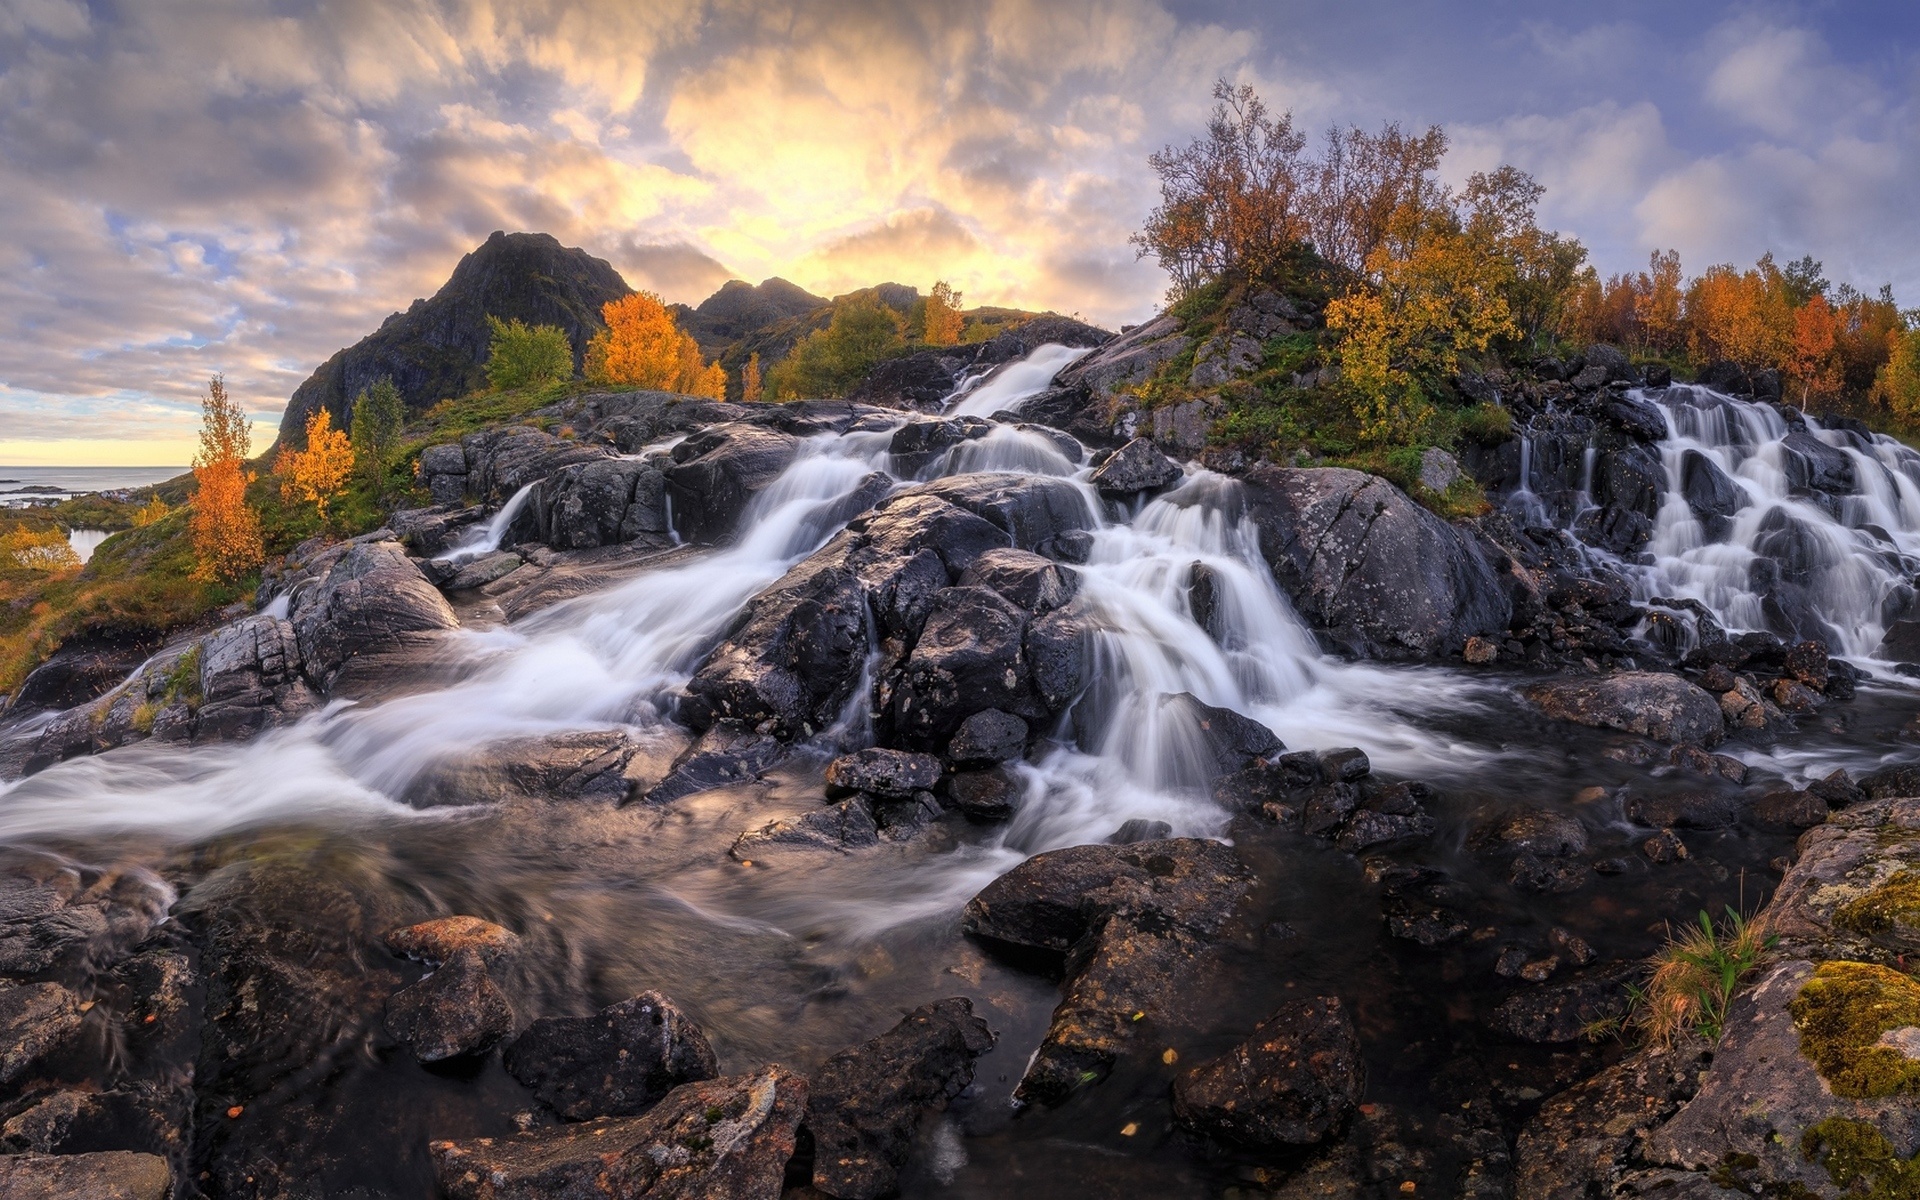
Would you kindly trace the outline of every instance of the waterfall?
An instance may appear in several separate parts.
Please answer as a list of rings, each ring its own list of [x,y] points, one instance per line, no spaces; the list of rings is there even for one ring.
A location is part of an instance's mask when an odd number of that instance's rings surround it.
[[[989,417],[1000,411],[1017,411],[1022,403],[1048,386],[1060,370],[1087,354],[1090,350],[1049,343],[1037,348],[1024,358],[1004,364],[976,386],[969,380],[947,402],[953,406],[947,415]]]
[[[444,560],[453,563],[464,562],[498,550],[512,523],[526,503],[538,482],[528,484],[518,489],[485,525],[471,530],[461,542],[442,556]]]

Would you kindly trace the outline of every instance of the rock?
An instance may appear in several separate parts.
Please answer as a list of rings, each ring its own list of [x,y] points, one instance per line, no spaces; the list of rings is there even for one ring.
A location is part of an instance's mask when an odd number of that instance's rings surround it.
[[[1421,456],[1418,478],[1421,486],[1434,493],[1443,493],[1463,476],[1459,463],[1450,453],[1438,447],[1429,447]]]
[[[958,771],[947,779],[947,793],[952,805],[972,822],[989,823],[1007,820],[1014,814],[1021,790],[1016,780],[1003,768],[974,771]]]
[[[102,1092],[67,1090],[54,1091],[0,1126],[0,1138],[9,1148],[43,1154],[72,1154],[109,1149],[167,1156],[183,1150],[181,1131],[189,1106],[184,1087],[176,1091],[157,1087],[145,1080]]]
[[[1591,969],[1563,984],[1516,993],[1502,1002],[1488,1018],[1489,1027],[1519,1041],[1537,1043],[1560,1043],[1578,1040],[1597,1021],[1619,1017],[1627,1010],[1629,985],[1638,981],[1643,969],[1635,963]]]
[[[908,1160],[924,1113],[941,1111],[973,1082],[974,1060],[994,1045],[994,1035],[965,998],[953,998],[917,1008],[879,1037],[831,1057],[811,1074],[806,1124],[814,1143],[812,1182],[816,1190],[839,1200],[875,1200],[898,1193],[898,1174]]]
[[[445,443],[423,448],[418,460],[418,472],[423,477],[438,475],[465,475],[468,471],[464,449],[457,443]]]
[[[967,904],[962,927],[992,950],[1022,963],[1075,968],[1046,1033],[1016,1091],[1018,1099],[1056,1105],[1080,1087],[1105,1078],[1144,1021],[1158,1026],[1176,1020],[1215,938],[1252,883],[1251,875],[1228,847],[1193,838],[1120,845],[1079,846],[1036,855],[990,884]]]
[[[1748,505],[1746,494],[1736,486],[1714,462],[1700,451],[1689,449],[1682,455],[1682,492],[1692,513],[1701,524],[1710,540],[1719,540],[1729,528],[1732,516]]]
[[[1149,439],[1136,437],[1111,454],[1091,478],[1090,482],[1104,493],[1123,496],[1159,489],[1178,481],[1183,475],[1182,468],[1159,451]]]
[[[74,637],[61,644],[59,649],[26,676],[7,703],[0,705],[0,709],[17,714],[43,709],[62,710],[82,705],[113,689],[141,666],[155,648],[149,641],[138,638]]]
[[[987,766],[1020,758],[1025,751],[1029,728],[1025,720],[1008,713],[990,709],[969,716],[960,725],[947,747],[947,757],[958,766]]]
[[[1822,800],[1833,810],[1864,802],[1868,799],[1867,793],[1853,782],[1845,769],[1835,771],[1823,779],[1809,783],[1807,790]]]
[[[667,516],[666,479],[658,459],[608,458],[564,467],[537,483],[508,530],[508,540],[515,544],[536,540],[557,550],[583,549],[636,542],[661,548],[672,542]]]
[[[817,561],[818,556],[800,565],[749,604],[745,622],[705,660],[687,686],[688,693],[701,703],[701,713],[688,713],[698,726],[712,725],[714,718],[731,719],[748,728],[771,722],[776,735],[788,741],[831,727],[857,686],[867,649],[866,597],[857,576]]]
[[[731,857],[744,861],[755,861],[777,850],[846,850],[866,848],[879,844],[879,829],[869,802],[864,797],[856,796],[794,818],[774,821],[741,835],[730,850]]]
[[[907,798],[886,800],[874,799],[871,805],[876,823],[883,838],[893,841],[903,841],[928,828],[941,818],[944,810],[931,792],[920,791]]]
[[[1278,756],[1286,748],[1266,725],[1229,709],[1205,704],[1188,692],[1162,696],[1161,703],[1166,711],[1180,713],[1195,742],[1184,750],[1211,776],[1229,774]]]
[[[1126,821],[1105,839],[1108,844],[1119,845],[1130,845],[1144,842],[1161,840],[1170,836],[1172,828],[1168,822],[1151,820],[1143,818],[1133,818]]]
[[[1476,636],[1468,638],[1462,653],[1463,660],[1471,665],[1481,666],[1491,664],[1498,658],[1499,652],[1497,644],[1489,638]]]
[[[482,430],[461,439],[470,471],[464,478],[464,494],[495,504],[503,504],[519,491],[573,465],[609,459],[613,450],[606,445],[587,444],[553,435],[528,425],[512,425]],[[437,504],[458,501],[459,496],[435,494]],[[459,476],[434,477],[454,481]]]
[[[682,441],[672,450],[672,464],[664,472],[666,493],[671,499],[674,527],[687,541],[715,542],[734,534],[752,499],[782,473],[793,460],[798,450],[798,440],[790,434],[754,424],[732,422],[708,427]]]
[[[443,590],[451,592],[475,589],[496,581],[521,568],[526,563],[519,555],[511,552],[495,552],[475,559],[462,566],[442,584]]]
[[[1780,829],[1800,830],[1824,823],[1828,819],[1829,809],[1826,801],[1808,790],[1788,789],[1776,789],[1765,794],[1752,808],[1753,819],[1764,827]]]
[[[1056,378],[1056,384],[1068,389],[1082,389],[1103,401],[1129,383],[1143,382],[1165,362],[1186,350],[1187,340],[1181,333],[1178,318],[1164,313],[1101,345],[1098,349],[1062,370]]]
[[[1606,1193],[1620,1172],[1635,1161],[1646,1136],[1695,1093],[1703,1048],[1691,1038],[1681,1044],[1633,1056],[1548,1099],[1521,1132],[1516,1143],[1515,1193],[1539,1200],[1586,1200],[1589,1196]],[[1651,1194],[1670,1195],[1665,1189]]]
[[[698,792],[751,782],[785,756],[787,748],[774,736],[754,731],[735,719],[715,721],[690,747],[675,759],[667,774],[641,797],[646,804],[664,804]]]
[[[368,650],[385,649],[402,636],[457,628],[458,622],[444,599],[395,541],[356,545],[334,563],[317,586],[296,595],[291,621],[308,679],[315,687],[324,689],[348,660]]]
[[[1347,651],[1372,657],[1427,658],[1457,652],[1471,636],[1497,637],[1506,630],[1511,604],[1478,546],[1383,480],[1354,471],[1259,466],[1247,474],[1245,484],[1249,512],[1259,528],[1263,555],[1303,616]]]
[[[56,1070],[79,1043],[84,1015],[78,995],[55,983],[0,984],[0,1085],[16,1089],[37,1081],[43,1074]]]
[[[1480,839],[1483,843],[1526,854],[1550,858],[1576,856],[1586,853],[1588,840],[1585,828],[1577,818],[1541,809],[1527,809],[1509,815],[1483,831]]]
[[[716,1057],[701,1027],[662,994],[650,991],[603,1009],[589,1017],[554,1017],[534,1021],[503,1055],[506,1070],[561,1116],[569,1120],[638,1115],[681,1084],[714,1078],[718,1074]]]
[[[1664,829],[1642,843],[1642,851],[1649,860],[1657,864],[1664,864],[1686,859],[1689,855],[1686,846],[1671,829]]]
[[[1315,789],[1306,796],[1303,808],[1303,832],[1310,836],[1332,836],[1359,808],[1361,797],[1359,790],[1351,784],[1334,782]]]
[[[1859,785],[1871,799],[1877,801],[1887,799],[1920,796],[1920,765],[1910,764],[1885,768],[1860,779]]]
[[[1065,712],[1083,692],[1089,667],[1088,628],[1082,620],[1069,611],[1057,610],[1030,623],[1026,632],[1025,647],[1032,689],[1037,699],[1049,715]]]
[[[1692,789],[1649,792],[1636,790],[1629,793],[1624,806],[1626,816],[1632,821],[1657,828],[1717,829],[1735,825],[1745,808],[1745,800],[1739,793],[1715,788]]]
[[[1434,820],[1423,812],[1412,814],[1391,814],[1364,809],[1353,814],[1334,840],[1341,850],[1353,854],[1403,841],[1424,840],[1434,833],[1436,826]]]
[[[511,1002],[489,974],[487,963],[479,949],[469,948],[456,951],[445,963],[420,980],[394,993],[387,1003],[386,1024],[391,1033],[410,1048],[420,1062],[430,1062],[479,1053],[513,1032],[515,1017]]]
[[[1008,548],[988,550],[976,557],[959,579],[960,586],[987,586],[1028,613],[1038,615],[1060,608],[1069,602],[1079,590],[1079,575],[1042,556],[1031,552]]]
[[[1470,927],[1463,911],[1474,899],[1439,870],[1427,867],[1403,866],[1384,859],[1368,859],[1366,865],[1369,881],[1381,885],[1381,908],[1390,935],[1431,948],[1451,942],[1466,933]]]
[[[167,1200],[172,1194],[172,1176],[166,1160],[156,1155],[126,1152],[101,1152],[69,1155],[18,1154],[0,1156],[0,1194],[11,1200]]]
[[[1026,614],[996,592],[982,587],[944,588],[933,596],[926,623],[894,689],[891,716],[894,730],[910,744],[931,747],[945,743],[967,717],[990,708],[1036,718],[1046,715],[1046,709],[1032,694],[1025,652]]]
[[[1840,495],[1853,494],[1858,486],[1852,461],[1845,452],[1820,440],[1810,432],[1796,431],[1788,433],[1782,442],[1782,462],[1790,487]]]
[[[839,756],[828,765],[825,775],[827,785],[843,794],[847,792],[864,792],[880,798],[895,799],[911,798],[916,792],[932,789],[941,779],[943,771],[940,761],[931,755],[875,747]]]
[[[1185,1072],[1173,1082],[1174,1119],[1189,1132],[1235,1147],[1260,1151],[1315,1144],[1337,1130],[1358,1102],[1366,1080],[1358,1035],[1337,996],[1290,1001],[1260,1025],[1248,1040],[1220,1058]]]
[[[518,935],[501,926],[472,916],[455,915],[393,930],[385,936],[385,943],[394,953],[436,965],[450,961],[454,955],[464,950],[472,950],[487,964],[511,957],[521,947]]]
[[[608,1119],[539,1130],[510,1137],[434,1142],[428,1146],[440,1187],[449,1200],[571,1200],[575,1197],[618,1197],[645,1200],[778,1200],[808,1102],[807,1080],[777,1065],[753,1073],[684,1084],[642,1117]]]
[[[1583,864],[1554,859],[1545,859],[1532,853],[1522,853],[1512,860],[1508,879],[1509,885],[1521,892],[1536,894],[1561,894],[1577,890],[1588,880],[1588,868]]]
[[[1371,768],[1370,760],[1364,751],[1356,747],[1343,747],[1320,752],[1317,756],[1321,778],[1332,782],[1345,783],[1356,782],[1370,774]]]
[[[1529,686],[1521,694],[1553,718],[1596,727],[1617,729],[1668,742],[1692,742],[1713,746],[1725,732],[1720,707],[1708,693],[1676,676],[1648,672],[1626,671],[1595,679],[1562,679]]]

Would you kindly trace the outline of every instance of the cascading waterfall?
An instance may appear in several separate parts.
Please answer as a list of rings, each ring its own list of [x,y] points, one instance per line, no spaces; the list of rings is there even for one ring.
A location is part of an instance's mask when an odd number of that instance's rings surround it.
[[[1687,385],[1632,393],[1656,405],[1667,421],[1668,435],[1658,446],[1667,487],[1643,561],[1624,566],[1642,600],[1659,597],[1699,600],[1729,630],[1769,630],[1787,635],[1821,637],[1838,654],[1862,660],[1876,653],[1891,621],[1907,616],[1914,603],[1913,574],[1920,569],[1920,455],[1891,438],[1824,426],[1811,417],[1798,434],[1778,409]],[[1854,477],[1852,494],[1833,494],[1807,487],[1811,453],[1845,463]],[[1713,491],[1715,473],[1731,486],[1719,512],[1698,512],[1688,498]]]
[[[454,563],[464,562],[496,551],[516,518],[527,502],[537,483],[530,483],[519,488],[485,525],[476,527],[458,544],[442,556],[446,561]]]
[[[1024,358],[1005,364],[977,385],[949,400],[947,415],[989,417],[998,412],[1018,409],[1023,402],[1048,386],[1060,371],[1091,351],[1047,343],[1037,348]]]

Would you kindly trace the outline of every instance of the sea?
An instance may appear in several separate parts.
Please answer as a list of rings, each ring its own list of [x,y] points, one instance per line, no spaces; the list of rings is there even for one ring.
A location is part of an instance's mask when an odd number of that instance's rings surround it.
[[[79,494],[137,488],[165,481],[186,472],[189,468],[182,466],[119,467],[83,466],[0,466],[0,506],[16,506],[44,500],[60,500]]]

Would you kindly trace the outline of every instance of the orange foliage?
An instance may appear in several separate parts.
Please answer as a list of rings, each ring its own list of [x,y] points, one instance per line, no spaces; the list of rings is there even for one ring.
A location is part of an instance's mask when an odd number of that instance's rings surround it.
[[[726,374],[719,364],[705,365],[696,340],[681,330],[659,296],[642,290],[602,306],[606,328],[591,340],[587,354],[587,377],[594,382],[627,385],[723,400]]]
[[[252,476],[243,466],[250,447],[250,426],[242,409],[227,396],[221,376],[212,377],[203,406],[203,425],[193,471],[198,488],[193,500],[189,528],[196,563],[194,577],[204,581],[235,582],[262,563],[264,552],[258,515],[246,504],[245,489]]]
[[[938,281],[933,286],[926,302],[923,341],[929,345],[943,346],[957,344],[962,332],[961,294],[957,292],[945,281]]]
[[[1787,361],[1793,326],[1792,305],[1780,273],[1768,254],[1754,268],[1741,273],[1729,265],[1714,266],[1693,282],[1685,297],[1690,349],[1699,361],[1729,360],[1748,367],[1777,366]]]
[[[1829,399],[1837,395],[1844,381],[1838,350],[1839,318],[1823,295],[1816,293],[1795,312],[1790,361],[1791,374],[1799,386],[1801,402],[1803,406],[1811,399]]]
[[[756,402],[763,399],[763,383],[758,352],[752,352],[742,369],[742,400],[746,402]]]
[[[275,462],[275,471],[281,478],[280,488],[283,501],[303,500],[314,504],[322,521],[327,520],[327,501],[343,490],[351,473],[355,456],[347,434],[332,428],[330,412],[322,407],[309,417],[305,427],[306,447],[303,451],[282,450]]]

